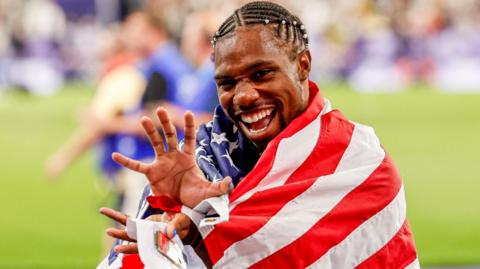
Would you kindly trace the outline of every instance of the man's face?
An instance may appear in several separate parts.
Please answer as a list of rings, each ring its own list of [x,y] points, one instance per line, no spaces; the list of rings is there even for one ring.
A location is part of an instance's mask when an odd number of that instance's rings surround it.
[[[295,59],[290,59],[286,49],[280,47],[280,43],[271,31],[263,25],[246,26],[237,28],[233,36],[224,38],[218,41],[215,48],[215,75],[220,103],[227,114],[241,131],[253,142],[262,149],[298,115],[305,110],[308,103],[308,83],[308,73],[310,66],[310,58],[300,56]]]

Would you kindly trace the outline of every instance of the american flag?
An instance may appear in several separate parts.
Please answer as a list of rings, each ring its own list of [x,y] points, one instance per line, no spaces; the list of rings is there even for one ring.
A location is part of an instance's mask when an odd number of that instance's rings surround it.
[[[278,136],[271,141],[262,154],[239,132],[220,107],[216,109],[213,121],[200,127],[197,133],[196,161],[209,180],[216,181],[228,176],[232,177],[235,187],[229,196],[229,221],[199,229],[215,269],[216,268],[420,268],[413,238],[406,216],[406,207],[404,189],[400,176],[391,158],[386,154],[372,128],[347,120],[338,110],[331,110],[329,101],[323,98],[315,84],[310,82],[310,103],[306,111],[293,120]],[[151,209],[146,198],[152,192],[146,191],[139,216],[145,218]]]
[[[230,220],[212,227],[199,228],[215,268],[415,268],[419,268],[413,237],[407,220],[404,188],[398,172],[390,157],[386,154],[372,128],[347,120],[338,110],[331,110],[328,100],[322,98],[315,84],[310,82],[311,101],[307,110],[294,120],[275,139],[271,141],[250,172],[245,173],[243,169],[249,155],[244,153],[246,141],[226,117],[221,109],[217,109],[214,120],[198,131],[197,161],[210,180],[218,180],[228,175],[233,177],[236,186],[230,194]]]

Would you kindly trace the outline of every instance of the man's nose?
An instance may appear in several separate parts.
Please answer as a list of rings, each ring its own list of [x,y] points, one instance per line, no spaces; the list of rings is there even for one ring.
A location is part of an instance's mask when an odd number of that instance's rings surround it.
[[[236,89],[235,90],[235,95],[233,100],[234,104],[240,107],[247,107],[251,105],[259,98],[259,94],[257,90],[255,89],[251,83],[240,81],[237,85]]]

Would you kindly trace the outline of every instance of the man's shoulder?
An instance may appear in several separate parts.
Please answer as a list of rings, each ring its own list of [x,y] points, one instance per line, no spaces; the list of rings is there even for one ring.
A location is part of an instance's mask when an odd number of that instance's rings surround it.
[[[321,128],[324,135],[330,137],[328,140],[335,144],[337,140],[342,140],[342,137],[350,137],[348,143],[350,143],[352,139],[359,139],[365,142],[372,143],[377,146],[381,146],[379,140],[373,127],[347,118],[339,109],[334,109],[329,112],[322,115],[321,122]]]

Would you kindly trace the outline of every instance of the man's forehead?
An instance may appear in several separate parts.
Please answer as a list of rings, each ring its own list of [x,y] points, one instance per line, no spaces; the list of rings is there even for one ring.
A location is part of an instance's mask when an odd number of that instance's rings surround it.
[[[252,54],[254,49],[263,48],[278,48],[280,44],[278,39],[275,35],[271,29],[264,25],[254,24],[256,25],[249,25],[237,27],[232,33],[219,40],[216,44],[216,51],[221,53],[226,49],[232,46],[243,48],[247,50],[251,50]]]
[[[285,54],[285,51],[281,49],[278,41],[271,30],[261,25],[254,25],[252,26],[246,26],[238,27],[232,35],[226,37],[218,42],[217,43],[215,49],[215,67],[217,72],[223,72],[233,64],[236,66],[248,65],[253,62],[268,62],[274,60],[280,56],[279,54]]]

